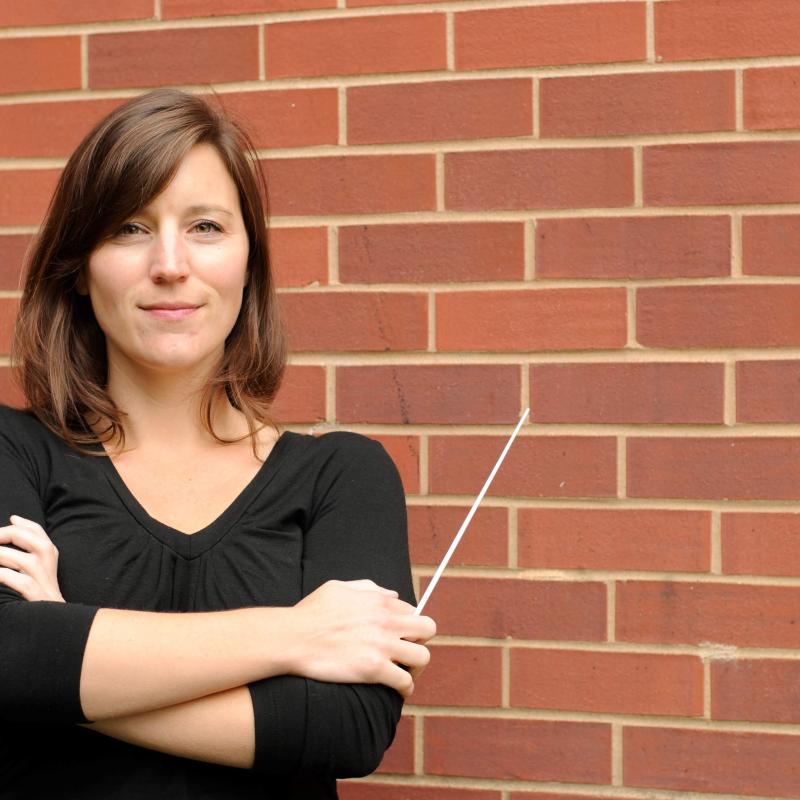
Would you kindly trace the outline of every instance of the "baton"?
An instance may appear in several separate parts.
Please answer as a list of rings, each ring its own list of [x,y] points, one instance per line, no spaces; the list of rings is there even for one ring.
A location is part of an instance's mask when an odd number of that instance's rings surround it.
[[[419,615],[422,611],[440,578],[452,555],[459,543],[467,527],[497,472],[529,412],[529,408],[526,408],[487,479],[455,537],[437,569],[422,598],[414,611],[414,615]]]

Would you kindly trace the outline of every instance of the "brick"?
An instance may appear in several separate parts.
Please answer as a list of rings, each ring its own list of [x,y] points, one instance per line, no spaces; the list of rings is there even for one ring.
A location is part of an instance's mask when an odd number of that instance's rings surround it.
[[[659,278],[728,276],[731,270],[731,251],[730,219],[725,216],[660,216],[652,217],[541,219],[536,222],[536,277],[541,278]]]
[[[511,792],[509,796],[509,800],[596,800],[597,796],[556,793],[524,792]],[[610,795],[602,794],[603,800],[628,800],[621,795]]]
[[[530,366],[531,422],[554,423],[634,423],[661,424],[722,423],[724,419],[724,368],[723,364],[689,363],[600,363],[596,364],[539,364]]]
[[[797,758],[798,737],[794,736],[756,733],[625,727],[623,733],[624,782],[626,786],[778,797],[797,797],[800,792],[800,763]]]
[[[382,444],[397,467],[400,474],[404,489],[406,494],[418,494],[420,490],[420,444],[419,437],[415,436],[377,434],[371,434],[370,438],[374,438]]]
[[[445,14],[424,13],[418,14],[387,15],[272,23],[265,26],[266,77],[270,79],[283,77],[351,75],[439,70],[447,69]]]
[[[92,127],[115,108],[123,103],[127,98],[114,99],[82,100],[59,102],[54,101],[5,105],[0,106],[0,157],[68,157]]]
[[[495,647],[451,646],[431,646],[431,661],[420,678],[415,683],[415,691],[406,702],[414,705],[431,706],[497,707],[501,705],[501,648]]]
[[[449,788],[439,786],[431,787],[410,786],[406,784],[398,785],[392,785],[384,782],[371,784],[367,781],[362,780],[349,782],[339,780],[337,787],[341,800],[501,800],[501,793],[497,791]]]
[[[599,4],[576,4],[531,8],[515,8],[461,12],[454,15],[455,69],[460,70],[527,66],[608,63],[645,60],[646,56],[646,31],[645,8],[643,3],[610,2]]]
[[[800,345],[800,286],[786,285],[737,285],[700,285],[637,289],[637,341],[646,347],[691,348],[724,348],[787,347]]]
[[[170,19],[192,17],[209,17],[225,15],[244,14],[301,10],[305,9],[336,8],[336,0],[225,0],[224,5],[217,0],[161,0],[161,19]]]
[[[586,350],[624,348],[627,338],[626,322],[627,304],[625,289],[615,288],[574,289],[463,291],[443,292],[436,295],[436,349],[440,351],[507,351]]]
[[[385,351],[424,350],[427,344],[427,299],[423,294],[396,293],[297,292],[280,294],[280,302],[286,318],[290,349],[295,352],[310,351],[326,352]],[[341,323],[347,319],[347,326]]]
[[[427,83],[395,84],[347,88],[347,140],[349,144],[358,144],[487,138],[532,135],[532,81],[528,78],[439,81]]]
[[[723,513],[721,531],[722,571],[727,574],[784,576],[795,577],[800,573],[800,552],[798,545],[800,534],[800,515],[792,513],[742,513]]]
[[[784,723],[797,724],[800,720],[800,662],[786,659],[738,659],[732,660],[711,660],[711,719]]]
[[[11,368],[7,367],[0,367],[0,403],[17,408],[23,408],[25,405],[25,396],[19,384],[12,374]]]
[[[745,128],[752,130],[767,130],[792,129],[800,127],[800,114],[797,109],[798,93],[798,84],[800,80],[800,69],[796,67],[773,67],[775,68],[751,69],[745,70],[743,74],[743,115]]]
[[[645,205],[663,206],[680,205],[710,205],[791,203],[800,201],[800,185],[794,178],[800,168],[800,142],[784,141],[765,141],[761,142],[726,142],[669,145],[645,147],[643,154],[643,192]]]
[[[0,289],[5,291],[19,289],[22,285],[22,274],[26,252],[31,245],[32,238],[31,234],[9,234],[0,236]]]
[[[402,154],[396,155],[307,157],[303,158],[270,158],[261,162],[269,190],[269,213],[277,216],[380,213],[431,210],[436,208],[435,157],[430,154]]]
[[[800,498],[800,438],[778,437],[736,437],[714,438],[689,437],[639,438],[628,439],[627,469],[628,495],[632,497],[762,500],[793,500]]]
[[[800,215],[759,215],[757,216],[744,216],[742,220],[742,268],[744,273],[750,275],[800,275],[800,259],[797,255],[800,250]]]
[[[0,171],[0,225],[35,225],[41,222],[46,212],[49,202],[57,183],[61,170],[57,169],[11,169]]]
[[[281,423],[316,422],[326,418],[326,380],[324,367],[288,365],[280,389],[273,407],[274,412]]]
[[[409,544],[412,565],[437,565],[448,550],[453,538],[459,530],[469,511],[469,506],[421,506],[415,505],[407,507]],[[456,565],[506,566],[508,562],[508,513],[505,508],[489,507],[480,507],[471,519],[467,531],[452,556],[450,563]]]
[[[616,497],[616,441],[614,437],[553,436],[527,436],[523,433],[514,442],[487,492],[489,496],[551,497]],[[507,437],[458,435],[454,436],[429,436],[429,483],[431,493],[477,495],[507,442]]]
[[[93,89],[125,87],[155,86],[175,84],[215,84],[258,79],[258,26],[235,26],[156,30],[89,35],[88,42],[89,87]]]
[[[656,655],[652,654],[511,648],[510,702],[513,707],[583,711],[597,713],[644,714],[697,717],[703,715],[703,666],[700,658],[683,655]]]
[[[0,355],[4,355],[9,353],[13,328],[19,305],[19,298],[0,298]]]
[[[800,381],[800,361],[788,361],[745,361],[736,363],[736,400],[737,420],[741,422],[771,423],[794,422],[800,421],[800,405],[798,405],[797,388]]]
[[[743,647],[796,648],[800,645],[800,614],[798,607],[800,592],[796,587],[687,582],[679,581],[621,581],[617,583],[616,641],[647,642],[663,644],[725,644]]]
[[[224,108],[243,123],[256,148],[299,147],[338,143],[338,101],[336,89],[330,88],[314,88],[265,91],[235,92],[220,94],[217,98]]]
[[[503,779],[553,781],[588,783],[610,783],[611,741],[610,725],[593,723],[458,717],[428,717],[425,721],[425,770],[427,774]]]
[[[562,641],[603,641],[606,637],[606,586],[599,582],[511,580],[480,578],[452,578],[442,577],[423,612],[436,620],[438,635],[448,635]],[[421,591],[430,581],[425,577]]]
[[[539,208],[621,207],[633,205],[633,161],[631,148],[613,148],[516,150],[445,153],[445,207],[450,210],[523,210]]]
[[[434,4],[438,5],[449,2],[457,2],[460,0],[345,0],[345,6],[349,8],[374,7],[387,6],[397,6],[410,4],[421,5]]]
[[[376,772],[382,774],[388,773],[409,774],[414,773],[414,744],[416,719],[406,714],[401,717],[397,727],[395,737],[392,744],[386,752]]]
[[[692,72],[603,75],[544,79],[540,81],[540,135],[545,138],[556,137],[586,137],[735,130],[735,84],[733,71]]]
[[[339,227],[339,279],[344,283],[372,283],[445,282],[522,280],[524,276],[524,224],[517,222],[470,222],[454,223],[366,224]]]
[[[668,61],[756,57],[774,55],[793,55],[797,53],[797,41],[800,36],[800,11],[793,0],[760,0],[756,3],[746,0],[672,0],[672,2],[655,4],[655,44],[656,60]]]
[[[106,0],[101,4],[93,0],[72,0],[68,3],[54,3],[50,0],[28,0],[24,3],[7,3],[0,6],[0,27],[29,26],[43,26],[48,25],[153,18],[153,0]]]
[[[336,416],[340,422],[357,422],[419,424],[468,424],[511,423],[519,418],[520,375],[518,366],[493,364],[436,365],[403,365],[340,367],[336,373]]]
[[[579,509],[531,508],[518,510],[518,562],[520,567],[555,569],[636,570],[702,572],[710,570],[710,513],[705,511],[630,509]]]
[[[271,267],[276,285],[282,287],[297,287],[313,285],[324,285],[328,283],[328,233],[325,227],[274,228],[270,227],[268,233]]]
[[[46,91],[66,89],[77,89],[81,87],[81,56],[79,36],[49,36],[47,37],[31,37],[11,38],[0,40],[0,93]]]

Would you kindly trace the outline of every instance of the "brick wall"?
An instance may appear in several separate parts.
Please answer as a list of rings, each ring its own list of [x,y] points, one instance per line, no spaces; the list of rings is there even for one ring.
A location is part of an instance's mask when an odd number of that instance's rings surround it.
[[[22,257],[66,158],[90,125],[123,99],[154,85],[172,84],[204,92],[211,84],[251,127],[269,184],[273,255],[294,352],[278,411],[289,427],[303,432],[345,427],[379,438],[397,462],[406,487],[416,585],[421,592],[524,407],[532,413],[428,609],[440,625],[431,663],[408,706],[395,743],[375,777],[341,784],[344,800],[636,800],[707,796],[800,797],[800,446],[800,98],[800,4],[795,0],[467,0],[407,3],[402,0],[29,0],[0,6],[0,111],[0,349],[7,350]],[[2,369],[3,398],[15,398]]]

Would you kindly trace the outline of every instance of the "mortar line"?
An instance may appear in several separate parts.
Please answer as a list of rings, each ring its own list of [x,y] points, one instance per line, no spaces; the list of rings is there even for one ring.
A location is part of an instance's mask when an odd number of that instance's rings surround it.
[[[507,639],[501,647],[501,706],[504,708],[510,708],[510,647]]]
[[[517,507],[512,505],[508,509],[507,521],[508,527],[507,545],[508,547],[508,565],[510,569],[516,569],[518,566],[518,511]]]
[[[721,524],[721,519],[722,513],[718,510],[711,511],[711,528],[710,532],[711,540],[711,559],[710,570],[711,574],[718,575],[722,574]]]
[[[335,383],[336,377],[336,367],[332,365],[325,366],[326,386],[326,398],[325,417],[327,422],[336,423]]]
[[[343,86],[338,86],[337,92],[338,130],[338,145],[342,146],[347,144],[347,88]]]
[[[257,28],[258,44],[258,80],[262,82],[266,80],[266,67],[265,24],[259,24]]]
[[[735,212],[731,215],[731,276],[734,278],[740,278],[744,277],[743,272],[743,222],[741,213]]]
[[[735,77],[735,129],[740,132],[745,130],[744,119],[744,79],[743,68],[737,68],[734,73]]]
[[[447,70],[452,72],[455,71],[455,44],[454,21],[454,13],[449,10],[445,13],[446,31],[446,58]]]
[[[736,384],[736,361],[733,359],[725,362],[724,369],[724,396],[723,400],[724,406],[723,413],[724,425],[731,427],[735,426],[737,421]]]
[[[328,286],[334,286],[341,285],[339,275],[339,227],[335,225],[327,227],[328,282]]]
[[[536,232],[536,219],[526,219],[523,223],[523,281],[531,281],[535,280],[536,274],[535,264],[536,250],[535,240]]]

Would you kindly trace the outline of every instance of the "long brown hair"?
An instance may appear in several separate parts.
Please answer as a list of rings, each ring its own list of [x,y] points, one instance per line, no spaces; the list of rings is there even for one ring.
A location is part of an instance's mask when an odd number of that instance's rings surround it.
[[[44,220],[28,254],[23,294],[13,336],[12,357],[30,411],[72,447],[84,453],[88,444],[113,441],[124,447],[123,409],[118,408],[106,390],[108,369],[105,338],[94,316],[89,299],[77,290],[91,252],[131,216],[143,208],[168,185],[188,151],[199,143],[214,145],[236,185],[249,242],[248,275],[239,316],[226,341],[223,359],[204,391],[201,408],[204,426],[219,442],[230,442],[216,435],[212,421],[214,401],[221,391],[245,415],[255,451],[255,431],[267,424],[278,430],[270,409],[286,366],[286,340],[279,316],[268,252],[265,219],[266,187],[252,143],[242,125],[198,96],[167,87],[142,94],[116,108],[89,132],[70,157],[60,177]],[[87,421],[102,419],[108,423],[100,434],[94,432]]]

